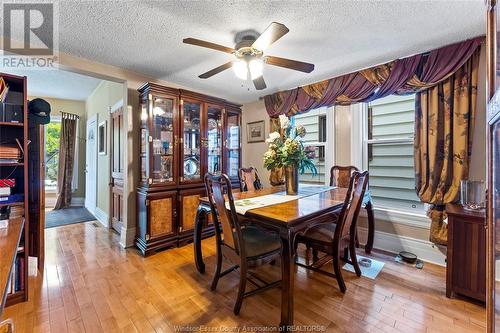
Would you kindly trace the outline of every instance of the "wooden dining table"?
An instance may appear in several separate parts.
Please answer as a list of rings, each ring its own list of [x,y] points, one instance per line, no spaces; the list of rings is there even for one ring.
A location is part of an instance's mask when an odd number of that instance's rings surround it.
[[[337,211],[341,208],[347,192],[346,188],[332,188],[315,194],[311,194],[289,201],[246,211],[244,217],[252,219],[252,223],[261,227],[278,233],[282,242],[281,265],[282,278],[281,291],[281,317],[280,328],[285,331],[293,330],[293,315],[294,263],[294,236],[305,229],[313,223],[327,214]],[[196,267],[201,274],[205,271],[201,249],[202,229],[207,220],[207,215],[210,210],[208,197],[202,197],[200,201],[196,219],[194,241]],[[274,187],[253,191],[233,193],[234,200],[247,199],[285,191],[283,187]],[[302,194],[299,187],[299,196]]]

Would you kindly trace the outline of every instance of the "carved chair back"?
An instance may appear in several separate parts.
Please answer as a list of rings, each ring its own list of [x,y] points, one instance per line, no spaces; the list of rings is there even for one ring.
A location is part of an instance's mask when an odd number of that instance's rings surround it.
[[[234,205],[234,201],[232,191],[231,182],[228,176],[224,174],[218,175],[207,173],[204,178],[207,195],[208,196],[214,221],[218,221],[222,227],[221,231],[217,223],[214,223],[218,239],[222,240],[222,234],[223,236],[223,243],[238,252],[239,251],[242,238],[241,233],[241,229]],[[226,198],[229,205],[229,211],[226,207]]]
[[[369,176],[367,171],[362,172],[354,171],[349,183],[347,193],[337,227],[335,231],[334,242],[344,238],[349,235],[355,235],[355,231],[356,223],[363,200],[367,185]]]
[[[240,168],[239,170],[240,186],[240,190],[243,191],[252,191],[260,189],[264,188],[263,187],[257,172],[257,169],[253,167],[249,167],[247,168]]]
[[[333,166],[330,171],[330,186],[334,186],[344,188],[348,188],[350,183],[353,172],[358,171],[359,171],[357,167],[353,166]]]

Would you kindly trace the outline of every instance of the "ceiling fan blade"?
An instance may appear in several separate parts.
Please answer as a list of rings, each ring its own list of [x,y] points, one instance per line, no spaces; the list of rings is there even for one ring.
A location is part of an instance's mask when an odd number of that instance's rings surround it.
[[[303,72],[308,73],[312,72],[314,69],[314,64],[283,58],[272,56],[266,56],[264,61],[268,64],[295,70]]]
[[[232,66],[232,62],[228,62],[209,71],[200,75],[199,74],[199,78],[205,79],[210,77],[223,71],[230,68]]]
[[[257,90],[262,90],[266,88],[267,87],[263,77],[261,74],[261,76],[253,80],[254,85]]]
[[[285,25],[276,22],[272,22],[260,36],[255,41],[252,45],[252,47],[257,49],[261,51],[268,47],[287,33],[290,31]]]
[[[217,44],[202,40],[193,38],[187,38],[183,39],[184,43],[203,47],[220,51],[231,54],[235,52],[235,50],[231,48],[227,47]]]

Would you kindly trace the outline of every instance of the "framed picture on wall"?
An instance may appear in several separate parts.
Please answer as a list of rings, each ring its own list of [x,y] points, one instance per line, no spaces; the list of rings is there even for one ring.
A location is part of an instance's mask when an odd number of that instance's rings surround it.
[[[104,121],[98,124],[98,151],[99,155],[106,155],[107,130],[106,126],[108,122]]]
[[[247,143],[264,142],[265,140],[265,121],[263,120],[259,121],[247,123]]]

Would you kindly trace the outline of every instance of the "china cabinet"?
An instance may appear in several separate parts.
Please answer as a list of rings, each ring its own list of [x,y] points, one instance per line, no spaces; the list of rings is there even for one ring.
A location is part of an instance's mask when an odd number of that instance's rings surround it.
[[[203,180],[205,173],[227,173],[234,182],[234,186],[238,186],[238,170],[241,164],[241,106],[224,100],[184,90],[175,89],[152,83],[146,83],[139,89],[141,126],[140,131],[140,184],[138,188],[138,223],[136,245],[144,255],[167,247],[183,245],[192,241],[195,217],[199,198],[206,195]],[[213,234],[213,226],[209,223],[202,234],[206,236]]]

